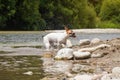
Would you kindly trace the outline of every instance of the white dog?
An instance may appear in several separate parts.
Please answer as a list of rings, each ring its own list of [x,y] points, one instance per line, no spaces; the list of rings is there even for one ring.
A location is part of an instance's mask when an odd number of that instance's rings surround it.
[[[62,33],[50,33],[43,37],[43,41],[47,50],[50,50],[51,49],[56,45],[59,50],[60,48],[63,44],[66,45],[66,42],[69,37],[76,37],[75,33],[71,30],[69,29],[65,26],[65,29],[66,31]]]

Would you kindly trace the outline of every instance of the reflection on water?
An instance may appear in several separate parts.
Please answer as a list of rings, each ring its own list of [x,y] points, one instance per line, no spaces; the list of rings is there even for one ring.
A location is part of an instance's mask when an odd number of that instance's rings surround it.
[[[42,60],[41,62],[40,57],[36,56],[16,56],[12,57],[8,56],[10,57],[6,56],[2,56],[2,58],[0,55],[0,80],[39,80],[44,77],[44,73],[42,69]],[[32,71],[33,75],[27,75],[23,73],[27,72],[29,72],[27,71]]]

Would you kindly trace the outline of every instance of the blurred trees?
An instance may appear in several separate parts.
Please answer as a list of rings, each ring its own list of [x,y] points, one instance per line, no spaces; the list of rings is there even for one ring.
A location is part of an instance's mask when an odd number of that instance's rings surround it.
[[[16,5],[15,7],[16,3],[16,0],[10,0],[12,1],[8,0],[0,0],[0,28],[2,29],[7,28],[7,21],[8,21],[15,15],[16,9]]]
[[[101,5],[101,10],[100,14],[99,14],[102,21],[108,25],[109,26],[102,26],[105,27],[116,28],[120,28],[120,0],[104,0],[102,6]]]
[[[101,9],[100,16],[102,20],[111,20],[113,22],[120,23],[120,0],[104,0],[103,4]]]
[[[45,26],[45,22],[44,19],[41,18],[41,14],[39,12],[39,4],[40,4],[39,0],[18,0],[16,7],[17,7],[17,11],[14,17],[18,19],[16,19],[18,23],[17,26],[18,24],[20,28],[21,26],[21,29],[26,30],[40,30],[41,28],[41,27]],[[19,25],[20,24],[22,25]]]
[[[118,29],[119,28],[120,16],[120,1],[118,0],[0,0],[0,30],[35,30],[54,29],[63,29],[63,25],[70,25],[71,28],[102,28],[106,27],[106,28],[110,26],[110,28],[115,28],[116,24]]]
[[[87,1],[87,0],[61,0],[57,1],[45,0],[41,0],[40,9],[40,13],[42,14],[42,18],[46,21],[46,26],[48,26],[48,28],[53,29],[61,29],[62,27],[62,25],[67,24],[71,24],[71,26],[75,26],[72,28],[86,28],[95,27],[95,20],[96,14],[94,10],[90,7],[88,6]]]

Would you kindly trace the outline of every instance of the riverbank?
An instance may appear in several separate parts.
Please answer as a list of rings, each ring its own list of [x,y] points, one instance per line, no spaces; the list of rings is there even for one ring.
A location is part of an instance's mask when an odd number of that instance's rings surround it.
[[[67,59],[61,60],[55,60],[55,57],[57,53],[57,51],[47,52],[46,51],[44,52],[45,49],[41,47],[38,48],[34,46],[16,46],[18,45],[12,46],[4,46],[0,47],[0,54],[1,58],[0,61],[0,65],[2,65],[1,70],[4,68],[10,71],[11,72],[6,72],[6,76],[9,73],[13,73],[9,70],[12,68],[14,70],[18,70],[17,73],[18,74],[21,76],[26,76],[29,78],[27,75],[29,75],[31,77],[38,76],[42,74],[43,75],[42,79],[39,76],[38,79],[42,80],[71,80],[75,78],[77,77],[75,76],[82,76],[83,78],[83,75],[92,76],[90,75],[95,76],[96,74],[98,78],[100,74],[102,79],[103,75],[113,75],[112,72],[113,72],[112,70],[117,67],[120,67],[120,38],[113,38],[115,39],[106,40],[102,40],[90,43],[91,44],[83,44],[73,45],[72,49],[75,51],[85,48],[89,49],[94,47],[95,49],[95,46],[100,46],[98,45],[105,44],[110,45],[110,47],[100,47],[94,50],[91,54],[103,54],[105,55],[94,57],[90,57],[83,59],[77,59],[65,60]],[[19,66],[20,68],[22,67],[21,64],[28,65],[30,64],[30,66],[25,66],[25,72],[23,69],[22,73],[20,72],[19,74]],[[36,65],[41,65],[41,68],[38,66],[34,68],[33,59],[36,60],[37,57],[37,61]],[[26,59],[31,56],[32,57],[34,58],[31,58],[28,60],[33,62],[31,63],[26,63]],[[117,74],[118,75],[117,78],[115,74],[113,77],[114,79],[118,78],[118,80],[120,79],[118,72]],[[39,73],[39,68],[44,71]],[[42,59],[43,63],[39,63]],[[0,76],[3,76],[4,73],[3,72]],[[38,72],[34,71],[34,69],[36,70],[37,67],[37,71]],[[26,72],[27,73],[29,74],[26,75]],[[2,78],[0,79],[4,79],[6,78]],[[109,79],[107,80],[111,80],[113,79]],[[23,68],[24,70],[24,65]],[[32,68],[30,67],[33,66]],[[119,73],[119,68],[118,71]],[[106,80],[108,79],[103,79]],[[23,56],[23,60],[22,58]],[[16,75],[15,73],[14,75]],[[82,79],[84,80],[84,78]],[[88,80],[90,80],[89,78]],[[3,59],[4,58],[6,59]],[[11,61],[13,62],[10,62]],[[23,78],[24,80],[24,77]]]
[[[73,31],[83,33],[120,33],[120,29],[73,29]],[[23,33],[21,34],[25,33],[29,33],[28,34],[32,32],[32,33],[36,33],[39,34],[37,33],[48,32],[64,32],[64,30],[46,30],[44,31],[0,31],[0,34],[11,33],[17,34],[18,33]]]
[[[75,50],[73,51],[82,50],[90,51],[91,55],[92,55],[91,57],[76,59],[67,60],[67,58],[66,56],[64,60],[64,57],[58,60],[55,60],[55,55],[56,57],[57,53],[58,52],[44,53],[42,60],[43,60],[43,68],[46,74],[46,77],[41,80],[85,80],[87,76],[88,77],[87,80],[112,80],[117,79],[115,80],[120,80],[120,38],[115,38],[117,39],[106,40],[102,40],[94,42],[91,43],[86,45],[87,44],[73,46],[71,49]],[[117,69],[115,73],[113,70],[115,68],[116,68],[117,66]],[[96,49],[96,46],[99,46],[102,45],[102,47],[97,47]],[[104,43],[104,47],[103,45]],[[64,54],[63,52],[62,54]],[[105,77],[106,76],[108,77]]]

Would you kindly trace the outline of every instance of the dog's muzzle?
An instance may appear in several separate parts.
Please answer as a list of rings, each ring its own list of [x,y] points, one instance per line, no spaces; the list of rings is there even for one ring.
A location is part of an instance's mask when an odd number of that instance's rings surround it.
[[[75,33],[73,33],[69,35],[71,36],[69,37],[74,37],[75,38],[76,37]]]

